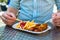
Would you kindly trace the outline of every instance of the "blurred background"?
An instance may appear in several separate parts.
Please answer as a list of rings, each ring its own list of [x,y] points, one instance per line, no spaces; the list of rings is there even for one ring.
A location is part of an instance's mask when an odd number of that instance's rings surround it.
[[[7,9],[8,5],[10,1],[11,0],[0,0],[0,15],[2,15]],[[3,30],[5,27],[4,28],[5,25],[1,19],[0,17],[0,37]]]
[[[6,11],[9,3],[11,1],[9,0],[0,0],[0,13],[2,11]]]

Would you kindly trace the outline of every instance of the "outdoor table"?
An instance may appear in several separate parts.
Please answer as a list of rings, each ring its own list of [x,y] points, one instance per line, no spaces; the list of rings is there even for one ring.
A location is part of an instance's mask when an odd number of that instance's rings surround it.
[[[34,34],[22,31],[14,29],[10,26],[7,26],[5,27],[3,32],[0,38],[0,40],[60,40],[60,28],[57,28],[53,26],[49,21],[48,24],[48,25],[52,27],[51,30],[48,31],[44,33],[40,34]]]

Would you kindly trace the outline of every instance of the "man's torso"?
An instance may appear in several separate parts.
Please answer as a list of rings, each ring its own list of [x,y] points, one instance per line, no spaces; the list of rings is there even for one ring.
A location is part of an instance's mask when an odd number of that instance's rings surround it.
[[[20,3],[20,9],[21,7],[20,12],[18,16],[18,18],[20,18],[22,20],[27,20],[25,21],[29,20],[32,21],[30,20],[35,20],[35,22],[41,22],[42,21],[43,22],[51,18],[51,16],[53,12],[53,10],[54,0],[21,0]]]

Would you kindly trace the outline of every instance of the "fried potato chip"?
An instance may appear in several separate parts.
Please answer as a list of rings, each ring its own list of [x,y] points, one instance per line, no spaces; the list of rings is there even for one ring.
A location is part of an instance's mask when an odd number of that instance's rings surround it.
[[[31,27],[35,27],[36,23],[35,25],[34,21],[29,22],[29,20],[24,27],[24,29],[30,29]]]
[[[23,28],[24,29],[28,29],[29,23],[29,22],[28,20]]]
[[[16,27],[16,28],[20,28],[20,24],[19,23]]]

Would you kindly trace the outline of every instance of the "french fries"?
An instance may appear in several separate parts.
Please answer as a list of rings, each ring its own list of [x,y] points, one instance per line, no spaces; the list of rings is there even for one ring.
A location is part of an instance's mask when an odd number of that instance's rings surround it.
[[[35,24],[34,21],[33,19],[33,21],[29,22],[31,21],[27,21],[25,25],[22,29],[27,30],[38,32],[41,31],[46,30],[48,25],[46,24]],[[18,24],[16,28],[21,28],[21,25],[20,27],[21,24]]]
[[[29,22],[29,20],[24,27],[23,29],[29,29],[33,27],[35,27],[35,25],[34,21]]]
[[[20,28],[21,27],[19,23],[16,27],[16,28]]]

